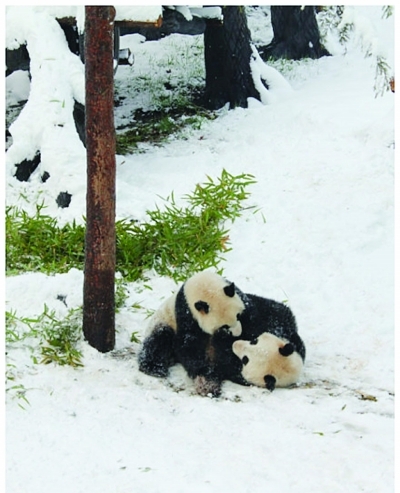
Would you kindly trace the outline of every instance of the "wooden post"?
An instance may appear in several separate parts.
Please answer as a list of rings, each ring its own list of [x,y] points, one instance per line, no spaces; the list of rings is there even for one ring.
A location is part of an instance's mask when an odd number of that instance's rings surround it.
[[[113,350],[115,343],[115,230],[115,176],[116,172],[115,147],[113,68],[113,34],[115,10],[112,6],[85,6],[85,13],[85,118],[87,161],[87,195],[84,288],[83,311],[83,333],[90,345],[102,352]]]

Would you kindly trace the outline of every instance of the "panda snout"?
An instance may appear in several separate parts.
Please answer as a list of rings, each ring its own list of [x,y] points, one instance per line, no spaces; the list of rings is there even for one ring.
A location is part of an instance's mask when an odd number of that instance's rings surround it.
[[[272,375],[265,375],[264,378],[265,386],[268,390],[272,392],[275,388],[276,384],[276,378]]]
[[[230,331],[233,336],[237,337],[241,335],[242,331],[242,326],[240,321],[236,321],[238,322],[234,325],[230,327]]]
[[[235,354],[240,357],[240,353],[244,350],[244,341],[240,340],[236,341],[235,341],[232,346],[232,349]]]

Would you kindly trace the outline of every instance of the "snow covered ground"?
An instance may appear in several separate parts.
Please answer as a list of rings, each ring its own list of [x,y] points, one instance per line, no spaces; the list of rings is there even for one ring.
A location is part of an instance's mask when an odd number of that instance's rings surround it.
[[[6,420],[6,493],[94,492],[195,493],[235,492],[310,493],[389,493],[394,491],[394,94],[374,95],[375,65],[359,46],[368,39],[393,63],[394,47],[393,18],[382,20],[380,7],[355,8],[362,35],[349,44],[346,55],[334,44],[328,47],[335,56],[293,65],[288,89],[274,92],[267,106],[252,100],[249,109],[222,110],[219,117],[182,139],[172,139],[162,147],[145,146],[142,153],[117,157],[117,216],[145,218],[145,211],[173,190],[179,198],[208,176],[217,177],[224,168],[233,174],[252,173],[258,181],[251,189],[250,204],[261,208],[262,214],[246,213],[230,227],[232,251],[227,254],[223,273],[244,291],[289,302],[307,347],[306,365],[298,387],[273,391],[225,382],[220,399],[198,397],[183,370],[177,365],[167,379],[156,379],[138,372],[136,357],[138,345],[130,342],[131,332],[144,333],[146,310],[155,309],[176,287],[172,280],[149,273],[150,281],[129,284],[129,297],[117,316],[116,351],[103,355],[82,342],[83,369],[33,364],[29,346],[8,348],[7,363],[15,365],[15,385],[23,385],[29,404],[7,391]],[[82,95],[80,67],[66,51],[62,41],[48,31],[57,47],[36,38],[33,50],[55,50],[74,74],[72,80],[57,87],[57,96],[44,91],[55,90],[48,77],[59,77],[52,68],[34,64],[38,79],[30,85],[23,73],[14,74],[7,79],[7,103],[31,92],[31,106],[14,129],[16,146],[7,152],[6,203],[34,210],[36,201],[44,201],[48,212],[63,222],[85,215],[85,151],[74,133],[68,97]],[[32,272],[6,279],[6,309],[24,318],[42,314],[45,304],[60,317],[82,304],[83,272],[73,269],[69,273],[50,276]],[[139,43],[136,36],[125,40],[135,46],[135,67],[119,67],[116,77],[119,92],[124,92],[124,80],[146,70],[148,54],[166,57],[175,43],[196,43],[200,40],[176,35],[157,42]],[[50,23],[35,9],[22,16],[15,7],[8,18],[6,39],[34,32],[35,25],[40,25],[43,37]],[[12,177],[13,162],[29,147],[41,143],[43,167],[25,184]],[[47,114],[35,113],[34,102],[66,97],[66,104]],[[70,208],[60,209],[55,205],[56,181],[73,195]],[[45,124],[50,120],[66,124],[50,132]],[[54,179],[41,183],[39,176],[46,169]],[[259,28],[262,18],[252,16],[250,25]]]

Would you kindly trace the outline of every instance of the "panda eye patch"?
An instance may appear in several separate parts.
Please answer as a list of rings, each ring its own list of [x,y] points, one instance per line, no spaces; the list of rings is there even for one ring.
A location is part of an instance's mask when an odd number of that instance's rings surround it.
[[[258,339],[256,338],[250,341],[250,345],[256,345],[258,343]]]
[[[286,345],[280,348],[279,347],[279,352],[282,356],[287,357],[294,353],[294,348],[292,344],[291,343],[287,343]]]
[[[242,361],[243,366],[244,365],[248,364],[249,360],[250,359],[246,356],[244,356],[241,361]]]
[[[200,301],[197,301],[194,305],[197,311],[204,314],[208,314],[210,309],[208,304],[204,301]]]

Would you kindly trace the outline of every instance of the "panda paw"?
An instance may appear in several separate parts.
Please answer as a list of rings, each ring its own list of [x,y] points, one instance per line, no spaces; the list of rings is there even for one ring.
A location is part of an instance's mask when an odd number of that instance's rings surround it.
[[[221,394],[221,384],[216,381],[207,379],[204,375],[200,375],[195,377],[194,381],[195,387],[197,394],[202,396],[219,397]]]
[[[151,376],[163,378],[163,377],[167,377],[169,373],[169,368],[161,364],[158,364],[154,363],[150,364],[149,362],[144,361],[140,361],[139,364],[139,370],[144,373]]]

